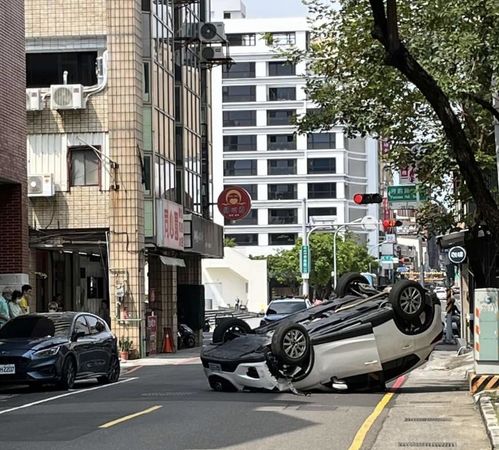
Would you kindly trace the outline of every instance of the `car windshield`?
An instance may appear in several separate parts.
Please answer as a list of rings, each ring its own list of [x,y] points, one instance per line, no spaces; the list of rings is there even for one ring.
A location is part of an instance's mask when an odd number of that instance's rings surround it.
[[[27,338],[33,339],[49,337],[68,337],[71,328],[72,318],[62,316],[49,318],[45,316],[19,316],[6,323],[0,330],[0,339]]]
[[[307,308],[305,302],[291,301],[279,301],[277,302],[272,302],[269,306],[268,311],[267,309],[267,314],[290,314]]]

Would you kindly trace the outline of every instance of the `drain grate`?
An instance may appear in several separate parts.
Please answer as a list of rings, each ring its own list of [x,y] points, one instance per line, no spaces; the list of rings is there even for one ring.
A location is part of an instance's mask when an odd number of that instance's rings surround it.
[[[408,417],[403,420],[406,422],[449,422],[452,420],[449,418],[427,417],[418,418],[410,417]]]
[[[456,443],[452,442],[399,442],[398,445],[400,447],[406,447],[427,448],[454,448],[456,447]]]

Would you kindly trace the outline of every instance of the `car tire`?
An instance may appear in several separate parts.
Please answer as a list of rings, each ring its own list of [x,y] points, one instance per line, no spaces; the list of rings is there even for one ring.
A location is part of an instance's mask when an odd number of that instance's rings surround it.
[[[246,334],[251,332],[251,327],[244,321],[240,319],[236,318],[228,318],[230,319],[223,320],[214,330],[212,338],[213,343],[222,343],[235,338],[239,334]]]
[[[195,347],[196,344],[194,336],[189,336],[187,339],[187,348],[191,348]]]
[[[61,378],[58,386],[65,390],[73,389],[75,381],[77,371],[76,369],[76,365],[73,358],[69,356],[64,361],[61,373]]]
[[[335,290],[338,297],[343,297],[347,295],[356,295],[351,289],[355,284],[369,284],[368,280],[364,276],[357,272],[350,272],[342,275],[339,279]]]
[[[419,317],[425,309],[426,291],[419,283],[411,280],[402,280],[397,282],[390,292],[389,296],[389,300],[396,314],[401,318],[410,322],[419,321]]]
[[[281,363],[288,365],[299,366],[308,360],[310,353],[310,337],[305,327],[299,324],[293,323],[284,323],[276,330],[272,337],[271,348],[272,353],[276,356]]]
[[[214,391],[219,392],[237,392],[237,388],[234,386],[227,380],[221,377],[217,376],[210,376],[208,380],[210,386]]]
[[[111,361],[110,367],[109,371],[107,375],[98,377],[97,379],[99,383],[103,384],[107,384],[114,383],[118,381],[120,376],[120,364],[119,360],[117,356],[114,356]]]

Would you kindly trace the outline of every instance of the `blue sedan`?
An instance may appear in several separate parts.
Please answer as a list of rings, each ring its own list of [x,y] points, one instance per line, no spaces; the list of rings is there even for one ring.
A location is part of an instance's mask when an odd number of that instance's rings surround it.
[[[116,382],[121,374],[116,339],[105,322],[99,317],[89,313],[65,312],[63,313],[54,313],[34,314],[19,316],[6,323],[0,330],[0,385],[10,383],[37,385],[54,382],[64,389],[72,389],[76,380],[91,378],[95,378],[102,383]]]

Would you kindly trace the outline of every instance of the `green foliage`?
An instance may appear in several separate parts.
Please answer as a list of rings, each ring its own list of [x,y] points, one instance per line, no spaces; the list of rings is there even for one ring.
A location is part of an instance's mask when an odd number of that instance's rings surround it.
[[[319,234],[312,234],[310,239],[311,259],[310,285],[321,298],[329,295],[331,288],[331,273],[333,269],[333,235],[329,232]],[[287,286],[296,288],[301,284],[300,259],[301,240],[299,240],[291,250],[281,251],[275,255],[267,256],[269,278]],[[337,262],[339,274],[350,271],[366,271],[377,267],[376,261],[369,255],[365,246],[361,245],[354,240],[352,235],[346,235],[344,240],[341,236],[337,236]]]
[[[119,346],[121,351],[128,352],[130,351],[133,345],[133,341],[131,340],[127,337],[122,337],[119,341]]]
[[[231,238],[224,237],[223,243],[224,247],[228,247],[232,248],[236,246],[236,244],[235,239]]]
[[[297,120],[300,132],[329,128],[339,124],[345,125],[349,137],[371,135],[388,139],[391,145],[391,152],[385,156],[387,163],[395,169],[405,168],[409,163],[416,167],[418,179],[432,195],[432,206],[428,205],[420,212],[428,225],[432,225],[432,214],[439,204],[449,211],[460,202],[470,200],[470,194],[463,183],[456,163],[449,152],[449,145],[440,122],[432,108],[419,91],[397,70],[386,64],[384,48],[372,36],[373,21],[370,1],[340,0],[336,2],[308,0],[312,28],[310,48],[305,51],[294,49],[285,53],[288,58],[297,62],[306,59],[309,71],[307,78],[307,95],[321,107]],[[493,122],[491,113],[477,102],[477,97],[490,103],[494,91],[492,78],[499,73],[499,2],[495,0],[411,0],[411,2],[397,1],[400,36],[407,48],[442,88],[459,118],[482,170],[488,176],[493,173],[495,161]],[[448,228],[461,221],[470,222],[472,218],[454,216],[445,213],[446,224],[440,219],[438,227]]]

